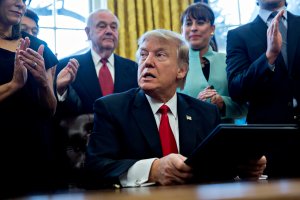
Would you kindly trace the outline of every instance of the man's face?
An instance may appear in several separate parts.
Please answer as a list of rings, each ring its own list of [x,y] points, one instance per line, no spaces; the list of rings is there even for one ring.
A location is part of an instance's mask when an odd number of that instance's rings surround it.
[[[279,8],[285,5],[285,0],[258,0],[259,6],[264,9],[271,10]]]
[[[117,47],[118,41],[118,22],[115,16],[112,14],[108,12],[102,12],[98,13],[95,13],[93,17],[92,18],[92,23],[91,27],[88,27],[86,31],[88,36],[88,39],[90,39],[94,48],[99,49],[113,50]]]
[[[178,80],[183,78],[185,76],[187,69],[183,67],[181,68],[179,67],[177,51],[178,47],[173,41],[169,42],[164,39],[160,39],[153,36],[146,40],[142,43],[139,49],[138,58],[138,63],[139,67],[138,72],[138,83],[141,88],[149,95],[153,97],[172,97],[176,91],[178,84]]]
[[[21,30],[30,34],[36,37],[37,37],[39,30],[37,25],[34,20],[31,19],[31,18],[24,16],[22,17],[21,26]]]
[[[186,17],[183,24],[182,29],[182,34],[188,42],[193,49],[196,49],[201,50],[209,46],[209,43],[211,39],[211,35],[214,31],[215,28],[213,24],[212,26],[209,21],[199,20],[195,19],[191,17]]]

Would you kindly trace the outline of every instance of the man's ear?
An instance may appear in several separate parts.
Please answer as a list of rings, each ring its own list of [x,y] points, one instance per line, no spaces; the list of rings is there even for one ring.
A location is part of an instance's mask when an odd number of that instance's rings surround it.
[[[177,77],[178,79],[182,79],[186,76],[188,69],[188,64],[181,64],[182,66],[178,68]]]
[[[90,35],[89,37],[90,29],[89,27],[85,27],[85,31],[87,36],[87,39],[90,40]]]

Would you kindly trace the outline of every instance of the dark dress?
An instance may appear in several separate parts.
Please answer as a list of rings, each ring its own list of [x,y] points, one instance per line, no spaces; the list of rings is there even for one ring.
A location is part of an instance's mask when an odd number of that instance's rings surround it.
[[[53,178],[54,160],[53,151],[53,138],[51,134],[51,117],[41,105],[38,96],[38,85],[32,75],[28,71],[28,79],[24,87],[0,103],[0,129],[1,137],[0,141],[1,167],[0,173],[2,189],[1,195],[22,195],[26,193],[34,193],[42,191],[48,191],[54,183]],[[0,48],[0,85],[7,83],[12,79],[14,67],[14,61],[15,53],[4,49]],[[58,61],[56,57],[46,45],[46,43],[23,32],[22,37],[28,36],[30,39],[30,48],[37,50],[41,44],[45,44],[44,56],[46,70],[56,65]]]

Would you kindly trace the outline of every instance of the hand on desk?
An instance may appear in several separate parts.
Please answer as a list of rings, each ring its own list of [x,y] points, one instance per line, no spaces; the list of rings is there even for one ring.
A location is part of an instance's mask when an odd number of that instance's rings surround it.
[[[155,182],[160,185],[167,185],[184,184],[189,182],[193,176],[192,169],[191,167],[185,164],[186,157],[179,154],[170,154],[154,161],[151,167],[149,178],[148,182]],[[246,180],[258,180],[262,176],[267,164],[267,160],[265,156],[263,156],[256,160],[249,160],[237,166],[238,172],[239,177]]]
[[[154,161],[151,168],[148,182],[155,182],[160,185],[168,185],[183,184],[188,182],[192,177],[192,168],[185,164],[186,157],[183,156],[179,154],[170,154],[166,156],[161,158]]]
[[[267,160],[265,156],[262,156],[260,159],[256,160],[250,160],[245,163],[238,166],[239,176],[240,178],[245,179],[254,180],[258,180],[261,176],[266,168]]]

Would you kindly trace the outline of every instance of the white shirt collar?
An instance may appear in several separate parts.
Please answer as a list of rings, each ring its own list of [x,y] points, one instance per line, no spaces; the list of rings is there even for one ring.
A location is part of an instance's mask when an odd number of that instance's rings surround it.
[[[101,59],[101,58],[93,49],[92,47],[91,49],[91,53],[94,64],[97,65]],[[108,58],[108,63],[112,65],[110,66],[114,66],[114,54],[110,54],[112,55]]]
[[[173,97],[167,102],[165,103],[170,109],[170,111],[175,118],[177,118],[177,93],[175,93]],[[146,94],[146,97],[154,114],[156,114],[161,106],[164,104],[151,97]]]
[[[267,21],[270,15],[273,11],[268,10],[264,9],[260,9],[259,11],[259,15],[266,24],[267,22]],[[279,12],[282,10],[285,10],[284,15],[283,15],[286,20],[287,18],[287,14],[286,7],[284,6],[276,10]]]

